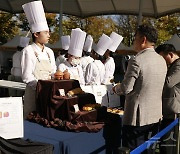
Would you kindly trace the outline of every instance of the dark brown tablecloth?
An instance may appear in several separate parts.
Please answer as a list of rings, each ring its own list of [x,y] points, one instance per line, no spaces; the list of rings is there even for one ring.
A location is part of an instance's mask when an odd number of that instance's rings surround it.
[[[49,120],[53,120],[53,119],[57,118],[70,121],[74,119],[74,115],[76,117],[74,106],[76,104],[78,104],[80,110],[82,109],[83,105],[96,103],[94,95],[89,93],[81,94],[79,94],[73,97],[61,96],[60,97],[59,90],[60,89],[64,89],[65,93],[66,93],[70,90],[80,87],[79,82],[76,80],[39,80],[37,86],[37,90],[36,97],[37,111],[40,115],[40,116],[45,118]]]

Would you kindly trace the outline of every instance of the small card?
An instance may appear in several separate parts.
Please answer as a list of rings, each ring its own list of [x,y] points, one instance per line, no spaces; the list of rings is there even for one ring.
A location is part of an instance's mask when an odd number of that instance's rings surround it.
[[[65,96],[65,92],[64,89],[59,89],[59,92],[61,96]]]
[[[76,104],[74,105],[75,113],[79,111],[79,108],[78,104]]]

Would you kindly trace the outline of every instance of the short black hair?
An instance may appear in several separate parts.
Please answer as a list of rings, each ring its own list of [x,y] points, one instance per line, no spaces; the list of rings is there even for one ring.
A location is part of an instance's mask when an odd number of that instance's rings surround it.
[[[170,52],[172,52],[178,54],[174,46],[175,45],[169,44],[162,44],[158,46],[155,50],[158,54],[161,52],[165,54],[166,55]]]
[[[83,53],[83,56],[90,56],[91,54],[91,52],[83,51],[82,55]]]
[[[145,36],[149,42],[154,43],[156,43],[158,38],[158,34],[156,29],[154,27],[147,25],[143,24],[145,25],[141,25],[137,28],[136,33],[137,34],[138,32],[141,36]]]
[[[18,46],[17,45],[17,50],[20,51],[24,49],[24,47]]]
[[[34,35],[34,33],[32,33],[32,41],[35,42],[36,38]],[[39,32],[35,32],[39,34],[41,33]]]

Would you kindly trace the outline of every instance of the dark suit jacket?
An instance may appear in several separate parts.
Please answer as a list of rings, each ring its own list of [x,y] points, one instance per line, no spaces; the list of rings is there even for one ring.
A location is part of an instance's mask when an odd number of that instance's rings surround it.
[[[166,118],[170,119],[175,117],[175,113],[180,113],[180,58],[176,60],[175,60],[171,65],[168,70],[167,74],[163,91],[163,117]]]

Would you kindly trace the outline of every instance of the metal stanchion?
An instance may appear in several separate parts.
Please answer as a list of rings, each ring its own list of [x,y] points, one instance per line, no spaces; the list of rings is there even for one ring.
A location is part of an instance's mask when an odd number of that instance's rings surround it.
[[[118,154],[130,154],[130,149],[126,147],[119,147],[118,150]]]
[[[180,152],[180,112],[179,114],[178,112],[177,117],[179,120],[178,119],[177,131],[177,135],[176,142],[177,140],[176,145],[176,154],[179,154]]]

